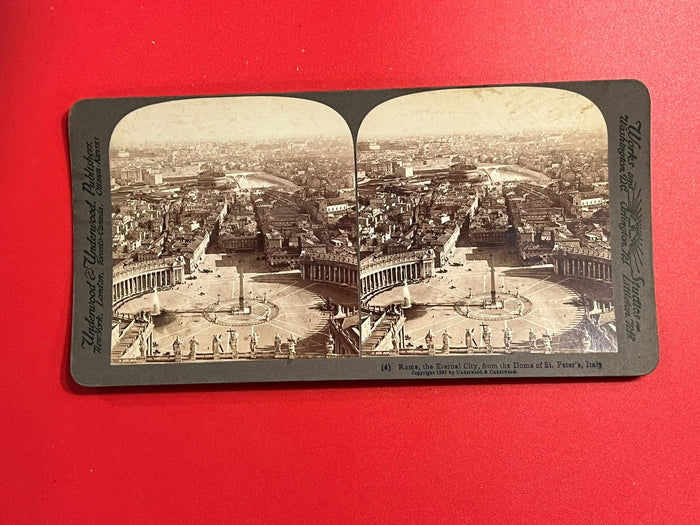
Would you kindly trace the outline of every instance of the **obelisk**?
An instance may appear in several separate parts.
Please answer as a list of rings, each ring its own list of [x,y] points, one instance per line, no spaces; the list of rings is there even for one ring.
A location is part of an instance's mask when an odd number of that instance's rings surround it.
[[[239,308],[241,312],[243,311],[244,307],[244,298],[243,287],[244,277],[243,273],[239,271]]]
[[[495,271],[495,267],[493,254],[491,254],[490,262],[491,282],[491,303],[494,308],[497,304],[496,299],[496,290]]]

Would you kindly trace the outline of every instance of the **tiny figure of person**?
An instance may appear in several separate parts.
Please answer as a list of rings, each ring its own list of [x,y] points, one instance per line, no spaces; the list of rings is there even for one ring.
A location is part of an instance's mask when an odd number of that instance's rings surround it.
[[[198,339],[197,341],[196,336],[192,336],[189,343],[190,349],[190,359],[193,360],[196,358],[197,348],[199,344]]]
[[[542,336],[544,348],[544,352],[547,353],[552,353],[552,337],[548,332],[546,328]]]
[[[492,353],[493,349],[492,342],[492,330],[491,326],[487,326],[484,330],[484,343],[487,353]]]
[[[282,354],[281,353],[282,341],[279,333],[275,333],[274,344],[274,350],[276,355]]]
[[[212,342],[211,347],[214,359],[217,360],[219,359],[219,354],[220,350],[223,351],[221,343],[221,336],[218,334],[214,334],[212,338]]]
[[[473,333],[474,329],[470,327],[466,329],[465,334],[465,343],[467,350],[468,353],[471,354],[473,353],[475,344],[474,342]]]
[[[425,337],[426,347],[427,345],[429,355],[435,355],[434,336],[434,334],[430,328],[428,332]]]
[[[288,355],[289,359],[294,359],[296,356],[296,345],[297,341],[294,336],[295,335],[290,334],[287,341],[288,349]]]
[[[178,334],[175,339],[172,345],[173,350],[176,361],[177,361],[181,360],[182,356],[182,341]]]
[[[506,327],[504,331],[504,346],[506,353],[511,353],[512,331],[510,328]]]
[[[251,355],[252,359],[256,357],[256,352],[258,344],[259,339],[259,335],[254,332],[252,332],[249,345]]]
[[[537,347],[536,344],[536,334],[534,330],[535,329],[530,328],[529,331],[528,341],[529,345],[529,350],[530,352],[535,351]]]
[[[228,338],[227,345],[232,355],[233,360],[238,358],[238,332],[229,329],[228,334]]]
[[[138,336],[138,341],[140,357],[143,358],[145,357],[146,343],[143,329],[139,329]]]
[[[443,333],[442,338],[443,345],[442,349],[443,353],[449,353],[450,349],[450,341],[452,337],[446,329]]]

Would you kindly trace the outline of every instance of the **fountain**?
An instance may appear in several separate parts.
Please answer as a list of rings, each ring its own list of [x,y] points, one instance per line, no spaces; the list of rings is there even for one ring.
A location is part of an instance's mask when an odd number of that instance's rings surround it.
[[[411,298],[409,289],[407,283],[408,282],[404,280],[403,291],[403,308],[411,308]]]
[[[153,291],[153,301],[152,312],[151,310],[152,315],[160,315],[161,311],[161,307],[160,302],[157,291],[157,287],[154,286]]]

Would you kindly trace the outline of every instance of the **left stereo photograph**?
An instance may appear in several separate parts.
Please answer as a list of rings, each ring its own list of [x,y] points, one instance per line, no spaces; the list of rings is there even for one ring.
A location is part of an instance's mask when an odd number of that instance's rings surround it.
[[[328,106],[308,100],[277,97],[227,97],[179,100],[150,105],[129,113],[116,125],[109,144],[113,281],[110,362],[114,365],[211,362],[222,360],[279,359],[358,356],[359,346],[358,331],[342,329],[347,317],[357,316],[357,232],[353,141],[344,119]]]

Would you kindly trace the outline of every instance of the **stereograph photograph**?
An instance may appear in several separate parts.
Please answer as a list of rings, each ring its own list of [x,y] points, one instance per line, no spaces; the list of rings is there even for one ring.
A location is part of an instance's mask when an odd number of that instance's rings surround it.
[[[76,222],[76,294],[91,298],[87,318],[76,298],[73,363],[100,384],[179,382],[220,382],[502,375],[607,375],[644,373],[657,358],[648,208],[648,99],[636,84],[610,82],[575,85],[544,85],[156,99],[87,100],[70,116]],[[96,244],[105,254],[105,268],[80,258],[87,222],[89,250]],[[634,269],[621,255],[632,236],[636,247]],[[631,194],[636,205],[632,225],[628,203]],[[112,120],[100,122],[102,108]],[[96,193],[96,179],[106,190]]]
[[[431,91],[399,97],[378,106],[363,121],[358,136],[359,223],[362,309],[372,316],[372,330],[363,340],[362,355],[405,354],[415,355],[530,352],[556,353],[617,351],[611,264],[607,129],[601,111],[586,98],[573,92],[541,87],[504,87]]]
[[[112,215],[113,306],[111,364],[123,364],[315,357],[358,355],[359,339],[355,331],[344,330],[344,324],[357,318],[357,232],[353,141],[342,117],[326,106],[302,99],[273,97],[244,97],[182,100],[147,106],[126,116],[115,128],[110,144],[110,176]]]

